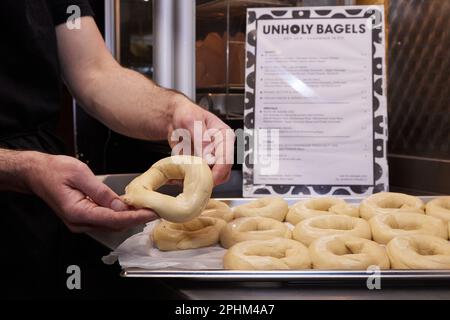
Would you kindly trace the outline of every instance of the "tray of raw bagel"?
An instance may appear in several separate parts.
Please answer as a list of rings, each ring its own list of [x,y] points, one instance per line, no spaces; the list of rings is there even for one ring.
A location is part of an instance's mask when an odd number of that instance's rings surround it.
[[[366,278],[376,270],[380,271],[378,276],[394,279],[450,279],[450,197],[419,197],[397,193],[382,192],[362,198],[325,197],[286,199],[278,197],[268,197],[253,199],[210,199],[213,186],[211,171],[204,161],[197,157],[177,156],[161,160],[127,186],[124,197],[125,202],[138,208],[152,208],[162,219],[149,223],[142,232],[135,234],[120,245],[110,256],[117,258],[123,269],[123,276],[217,280],[302,280],[349,279]],[[183,180],[183,192],[174,198],[156,191],[170,180]]]

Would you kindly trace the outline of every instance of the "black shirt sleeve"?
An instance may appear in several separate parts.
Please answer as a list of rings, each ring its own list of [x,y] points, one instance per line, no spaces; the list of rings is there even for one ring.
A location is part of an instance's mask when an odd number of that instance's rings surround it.
[[[78,6],[80,9],[81,17],[86,16],[94,16],[94,13],[90,5],[88,0],[47,0],[49,5],[49,6],[55,26],[60,25],[58,24],[66,23],[69,17],[72,16],[73,12],[67,13],[68,8],[73,5]]]

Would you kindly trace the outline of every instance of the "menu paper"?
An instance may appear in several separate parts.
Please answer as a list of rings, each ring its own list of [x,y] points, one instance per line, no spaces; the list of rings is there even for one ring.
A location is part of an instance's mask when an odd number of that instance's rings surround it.
[[[264,8],[247,9],[247,57],[244,132],[248,138],[245,146],[243,170],[244,176],[244,196],[252,197],[272,194],[287,197],[315,195],[366,195],[388,189],[388,168],[386,158],[387,130],[387,112],[385,70],[384,6],[347,6],[341,7]]]

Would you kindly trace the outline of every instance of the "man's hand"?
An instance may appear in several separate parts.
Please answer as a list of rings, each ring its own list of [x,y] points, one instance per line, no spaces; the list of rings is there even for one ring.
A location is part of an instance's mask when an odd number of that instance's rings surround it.
[[[72,232],[86,232],[94,230],[111,231],[118,231],[151,221],[157,218],[154,212],[147,210],[133,210],[123,203],[115,193],[98,179],[94,175],[88,166],[74,158],[63,156],[55,156],[34,152],[23,152],[23,157],[30,161],[25,174],[25,180],[30,190],[44,200],[62,220]]]
[[[169,143],[173,148],[178,142],[177,135],[173,136],[174,131],[178,129],[185,129],[190,133],[190,137],[194,147],[193,155],[205,157],[209,152],[213,156],[212,163],[209,163],[213,165],[212,172],[215,185],[224,183],[229,179],[232,165],[234,160],[234,146],[235,136],[230,127],[213,114],[205,110],[193,103],[187,98],[180,94],[176,94],[173,99],[170,109],[172,113],[171,121],[169,125],[168,134],[168,139]],[[201,131],[199,132],[202,136],[196,137],[195,126],[196,122]],[[193,141],[200,138],[203,141]]]

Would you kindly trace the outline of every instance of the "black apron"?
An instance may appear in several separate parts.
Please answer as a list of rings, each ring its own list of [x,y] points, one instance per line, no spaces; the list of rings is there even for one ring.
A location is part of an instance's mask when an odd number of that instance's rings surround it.
[[[133,281],[119,277],[120,269],[119,265],[107,266],[102,263],[101,257],[110,251],[87,236],[71,234],[66,227],[45,203],[36,196],[9,192],[0,192],[0,299],[49,298],[66,299],[83,298],[145,298],[160,299],[173,296],[171,290],[168,295],[166,286],[157,285],[154,281]],[[93,15],[88,0],[0,0],[0,148],[19,150],[31,150],[54,154],[64,154],[63,146],[56,136],[55,131],[61,103],[61,81],[57,51],[55,26],[68,20],[66,10],[69,5],[78,5],[82,16]],[[81,270],[81,290],[69,290],[66,285],[67,269],[71,265],[77,265]]]
[[[0,296],[5,299],[28,298],[46,298],[57,297],[58,289],[62,283],[62,276],[63,258],[61,254],[63,250],[61,246],[64,227],[60,221],[45,203],[34,195],[28,195],[12,192],[0,192],[1,211],[0,216],[0,250],[2,258],[0,266],[0,273],[2,277],[2,285],[0,291]],[[0,147],[17,150],[32,150],[57,154],[63,151],[61,143],[49,133],[42,131],[29,135],[17,135],[13,138],[0,140]]]
[[[80,5],[82,16],[93,15],[87,0],[1,0],[0,8],[0,147],[15,150],[31,150],[54,154],[64,154],[64,147],[55,134],[61,103],[61,90],[62,86],[57,51],[55,25],[67,20],[66,7],[73,4]],[[102,265],[101,257],[109,251],[85,236],[79,235],[72,235],[45,203],[36,196],[9,192],[0,192],[0,299],[85,297],[93,297],[90,287],[101,288],[96,279],[113,271],[116,279],[119,273],[117,269],[112,270]],[[67,267],[72,264],[78,265],[82,271],[82,290],[78,292],[68,290],[66,285]]]

